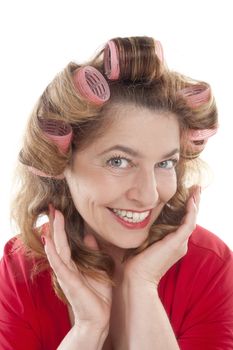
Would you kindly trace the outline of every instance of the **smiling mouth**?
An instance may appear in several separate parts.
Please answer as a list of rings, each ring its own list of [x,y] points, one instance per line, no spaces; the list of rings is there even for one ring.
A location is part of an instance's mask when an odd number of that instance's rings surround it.
[[[107,208],[112,212],[118,217],[126,222],[131,223],[140,223],[145,221],[150,215],[152,210],[146,210],[148,211],[139,212],[119,209]]]

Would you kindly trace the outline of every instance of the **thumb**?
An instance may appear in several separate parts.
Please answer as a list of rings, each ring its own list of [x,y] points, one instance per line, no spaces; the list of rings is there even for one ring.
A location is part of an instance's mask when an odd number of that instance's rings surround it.
[[[96,239],[93,234],[87,233],[86,235],[85,233],[84,240],[84,244],[89,248],[95,250],[99,250],[99,247],[97,242]]]

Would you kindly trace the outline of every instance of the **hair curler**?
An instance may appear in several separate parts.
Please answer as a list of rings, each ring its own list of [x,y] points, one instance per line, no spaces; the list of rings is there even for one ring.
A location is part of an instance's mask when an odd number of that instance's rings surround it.
[[[120,75],[119,58],[119,54],[118,49],[116,45],[113,40],[110,40],[105,47],[104,54],[104,61],[105,73],[109,80],[116,80],[118,79]]]
[[[61,152],[65,154],[68,151],[72,138],[73,131],[71,126],[63,121],[59,120],[51,119],[46,119],[38,116],[37,118],[40,129],[42,130],[44,135],[56,145]],[[63,179],[64,175],[63,174],[57,175],[52,175],[45,173],[42,171],[32,166],[27,165],[29,171],[35,175],[42,177],[59,179]]]
[[[192,148],[199,152],[203,151],[209,138],[217,133],[218,127],[218,126],[212,129],[200,129],[196,130],[194,129],[190,129],[188,132],[188,139],[190,143]]]
[[[27,166],[28,170],[33,174],[37,176],[48,178],[52,178],[61,180],[64,179],[64,174],[56,175],[50,175],[46,173],[45,173],[42,171],[31,166]]]
[[[92,103],[97,105],[101,105],[107,101],[110,97],[110,91],[109,86],[106,80],[102,74],[98,70],[91,66],[86,66],[78,69],[74,72],[73,79],[74,85],[77,90],[84,98]]]
[[[186,99],[188,105],[192,108],[196,108],[200,106],[205,103],[206,103],[210,100],[211,94],[209,86],[204,84],[195,84],[197,85],[192,85],[180,90],[180,94]]]
[[[164,61],[164,54],[162,45],[160,41],[156,40],[154,40],[155,50],[156,55],[157,55],[161,62],[162,64]]]
[[[110,80],[115,80],[119,79],[120,75],[119,53],[116,43],[112,40],[111,40],[107,42],[107,43],[104,50],[104,62],[105,74],[108,78]],[[154,40],[155,52],[155,53],[163,64],[164,60],[163,49],[160,41]]]
[[[211,129],[202,129],[195,130],[193,129],[189,130],[188,137],[190,141],[195,141],[206,140],[217,133],[218,127]]]
[[[62,153],[66,153],[70,145],[72,137],[73,131],[72,133],[72,128],[69,124],[64,122],[64,121],[52,119],[46,119],[41,117],[37,117],[39,126],[43,132],[46,137],[54,142]]]

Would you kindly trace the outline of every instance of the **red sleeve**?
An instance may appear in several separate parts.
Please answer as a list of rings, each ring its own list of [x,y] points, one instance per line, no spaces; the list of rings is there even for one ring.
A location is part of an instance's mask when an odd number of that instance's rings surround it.
[[[161,298],[171,323],[181,350],[233,350],[233,256],[230,250],[218,237],[206,230],[198,226],[191,236],[189,243],[189,247],[187,255],[183,258],[165,275],[160,287],[160,292]]]
[[[1,283],[0,292],[0,350],[21,350],[30,349],[37,350],[42,349],[39,339],[39,329],[35,315],[36,313],[31,293],[31,289],[27,273],[30,269],[24,259],[21,258],[20,249],[17,239],[13,239],[5,246],[4,255],[0,263],[0,279]]]
[[[222,262],[221,266],[217,267],[215,271],[210,270],[214,266],[210,266],[202,269],[202,273],[200,275],[200,280],[195,282],[201,283],[202,286],[200,294],[196,292],[195,304],[193,304],[194,300],[190,300],[191,303],[189,308],[187,309],[182,329],[178,338],[179,345],[182,350],[233,350],[233,259],[231,254],[227,260]]]

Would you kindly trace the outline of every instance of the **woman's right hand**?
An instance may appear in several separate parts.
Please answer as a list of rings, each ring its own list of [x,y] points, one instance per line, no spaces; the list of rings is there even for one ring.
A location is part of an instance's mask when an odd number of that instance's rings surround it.
[[[97,330],[108,332],[112,299],[112,286],[106,283],[98,281],[81,273],[77,268],[71,258],[71,253],[64,227],[64,218],[61,212],[55,209],[54,220],[53,220],[50,209],[50,228],[53,238],[49,235],[44,236],[45,250],[49,262],[57,278],[58,282],[71,306],[74,317],[74,325],[81,326],[87,326]],[[94,250],[98,250],[98,245],[93,235],[87,234],[84,239],[84,243],[90,248]]]

